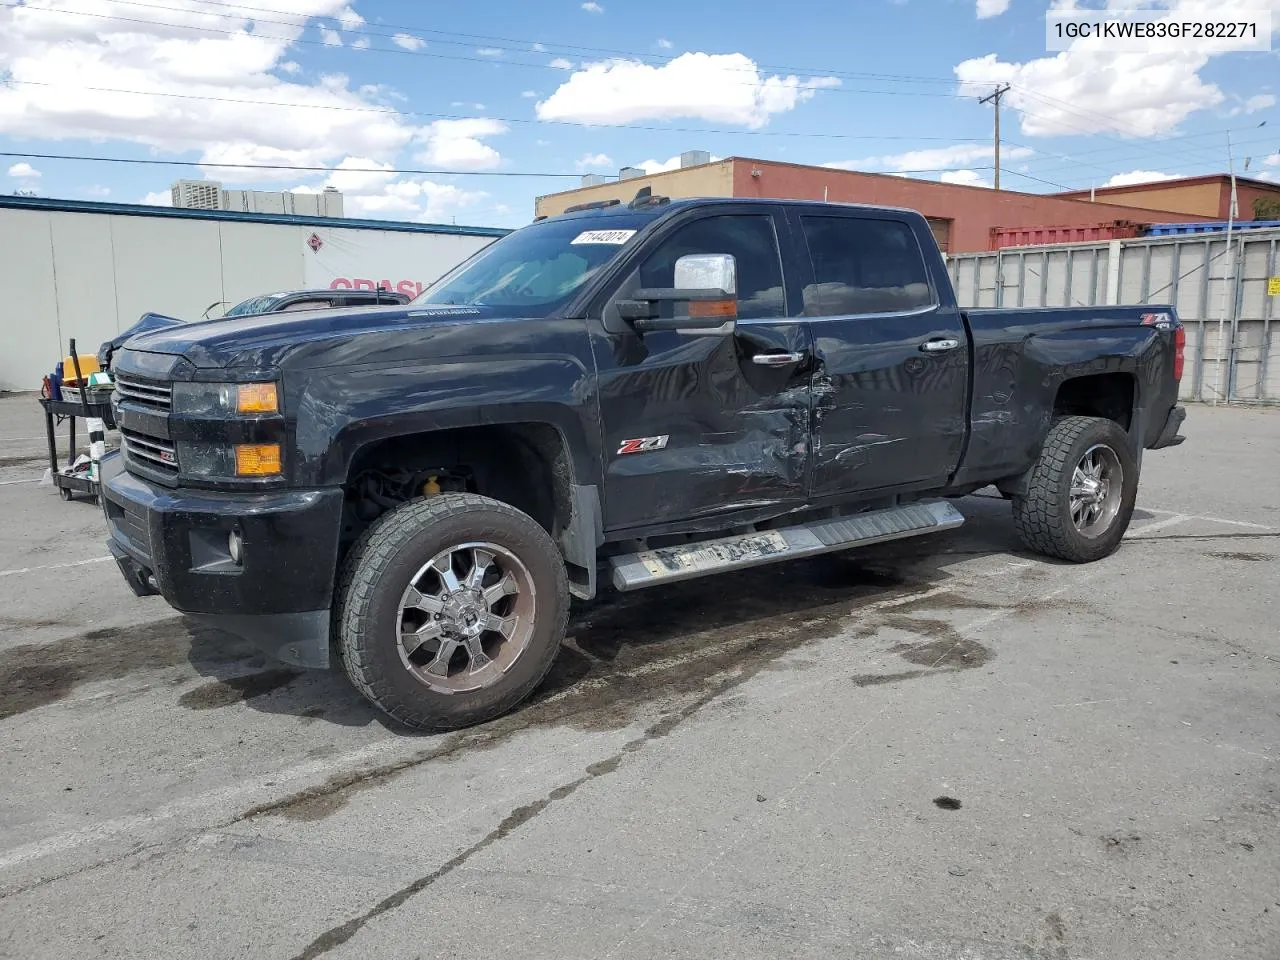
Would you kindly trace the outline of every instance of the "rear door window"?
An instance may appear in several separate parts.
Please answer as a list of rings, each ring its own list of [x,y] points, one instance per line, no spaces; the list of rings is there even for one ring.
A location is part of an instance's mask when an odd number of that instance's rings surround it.
[[[803,288],[804,315],[812,317],[825,317],[920,310],[936,304],[923,255],[914,234],[905,222],[894,220],[824,216],[802,216],[800,220],[813,267],[813,282]]]

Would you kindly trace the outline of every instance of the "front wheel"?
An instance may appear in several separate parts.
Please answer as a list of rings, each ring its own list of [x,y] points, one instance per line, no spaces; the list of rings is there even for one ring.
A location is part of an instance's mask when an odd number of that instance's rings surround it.
[[[568,587],[563,561],[549,534],[529,516],[502,502],[474,495],[450,493],[408,503],[382,516],[353,548],[344,565],[335,628],[345,668],[352,682],[374,705],[393,718],[416,729],[447,730],[483,722],[509,710],[536,689],[553,662],[563,636],[568,610]]]
[[[1072,562],[1091,562],[1114,553],[1129,526],[1136,499],[1139,470],[1123,428],[1112,420],[1074,415],[1055,422],[1047,435],[1039,457],[1033,467],[1026,492],[1013,498],[1014,521],[1020,540],[1033,551]]]

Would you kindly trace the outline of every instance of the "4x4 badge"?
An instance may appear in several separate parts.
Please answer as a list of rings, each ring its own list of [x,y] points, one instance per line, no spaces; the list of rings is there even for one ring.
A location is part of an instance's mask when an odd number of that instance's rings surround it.
[[[655,436],[632,439],[623,441],[618,450],[618,455],[640,453],[661,450],[667,446],[669,435]]]

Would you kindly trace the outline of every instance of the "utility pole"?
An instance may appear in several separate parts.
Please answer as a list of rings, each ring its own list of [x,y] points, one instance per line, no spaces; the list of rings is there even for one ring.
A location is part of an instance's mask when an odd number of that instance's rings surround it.
[[[992,94],[980,99],[980,103],[984,104],[989,102],[993,103],[994,109],[994,190],[1001,190],[1000,179],[1001,168],[1000,153],[1000,106],[1003,95],[1009,91],[1010,85],[1006,83],[1002,86],[997,85]]]

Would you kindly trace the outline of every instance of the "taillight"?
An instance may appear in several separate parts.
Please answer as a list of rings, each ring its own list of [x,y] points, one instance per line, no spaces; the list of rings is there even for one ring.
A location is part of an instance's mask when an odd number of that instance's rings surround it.
[[[1174,350],[1173,373],[1176,382],[1180,382],[1183,374],[1186,337],[1185,328],[1180,324],[1174,329]]]

